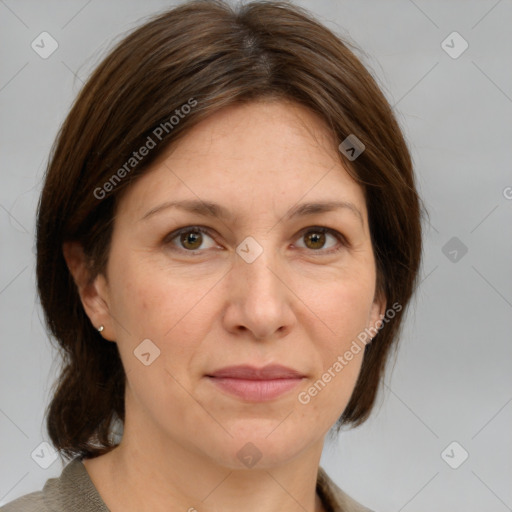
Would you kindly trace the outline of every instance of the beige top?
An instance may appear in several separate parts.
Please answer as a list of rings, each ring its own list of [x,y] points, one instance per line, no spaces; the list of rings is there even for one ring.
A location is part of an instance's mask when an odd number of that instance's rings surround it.
[[[63,469],[59,477],[48,479],[41,491],[32,492],[14,500],[0,508],[0,512],[110,512],[93,483],[81,459],[77,457],[68,463]],[[372,512],[364,507],[355,501],[340,489],[330,478],[323,469],[319,467],[317,483],[317,491],[327,512]]]

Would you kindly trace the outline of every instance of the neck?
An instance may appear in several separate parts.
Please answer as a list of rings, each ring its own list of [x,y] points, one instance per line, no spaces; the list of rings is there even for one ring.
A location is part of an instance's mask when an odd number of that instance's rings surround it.
[[[191,512],[231,512],[243,510],[247,512],[297,512],[323,512],[324,508],[316,491],[316,480],[323,442],[310,447],[291,460],[285,463],[245,469],[226,467],[201,453],[168,439],[158,441],[152,436],[136,435],[136,431],[127,422],[120,445],[107,454],[84,462],[93,482],[111,512],[133,512],[143,510],[161,511],[180,510]]]

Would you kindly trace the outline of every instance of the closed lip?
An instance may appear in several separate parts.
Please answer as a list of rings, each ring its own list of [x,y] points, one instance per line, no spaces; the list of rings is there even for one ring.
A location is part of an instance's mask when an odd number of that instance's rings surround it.
[[[271,364],[260,368],[249,365],[241,365],[225,367],[208,374],[206,377],[239,379],[248,380],[263,380],[286,379],[297,379],[305,377],[302,373],[294,369],[280,365]]]

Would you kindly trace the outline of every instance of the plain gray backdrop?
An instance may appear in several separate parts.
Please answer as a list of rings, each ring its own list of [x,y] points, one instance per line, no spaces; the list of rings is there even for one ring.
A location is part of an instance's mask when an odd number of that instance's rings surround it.
[[[358,55],[379,83],[396,112],[412,153],[420,191],[431,217],[425,224],[425,256],[422,272],[422,283],[407,318],[396,363],[391,362],[374,414],[362,427],[341,434],[338,441],[326,443],[321,463],[337,484],[353,497],[379,512],[418,511],[512,511],[512,338],[512,267],[511,263],[512,143],[512,2],[508,0],[455,1],[395,0],[306,0],[295,2],[316,14],[329,27],[364,50]],[[31,457],[48,440],[43,415],[59,364],[41,321],[42,316],[35,291],[35,211],[49,152],[58,129],[83,82],[114,43],[150,15],[175,5],[170,1],[46,1],[0,0],[0,137],[1,151],[0,224],[1,228],[0,267],[1,347],[0,368],[0,506],[26,493],[41,489],[47,479],[59,475],[63,467],[59,458],[45,470]],[[58,49],[45,60],[30,45],[45,31],[58,43]]]

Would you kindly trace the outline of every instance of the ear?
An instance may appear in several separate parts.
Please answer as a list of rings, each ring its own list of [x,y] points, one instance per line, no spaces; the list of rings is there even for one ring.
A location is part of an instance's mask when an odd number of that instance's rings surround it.
[[[376,336],[383,324],[382,320],[385,316],[386,306],[386,302],[385,298],[384,293],[380,293],[376,290],[369,316],[369,322],[368,331],[371,333],[372,339]]]
[[[75,283],[84,309],[91,322],[96,329],[103,325],[104,328],[101,335],[108,340],[115,341],[113,337],[112,318],[110,314],[109,305],[108,285],[105,276],[99,274],[93,279],[91,279],[89,270],[88,261],[79,242],[65,242],[62,247],[64,258]]]

